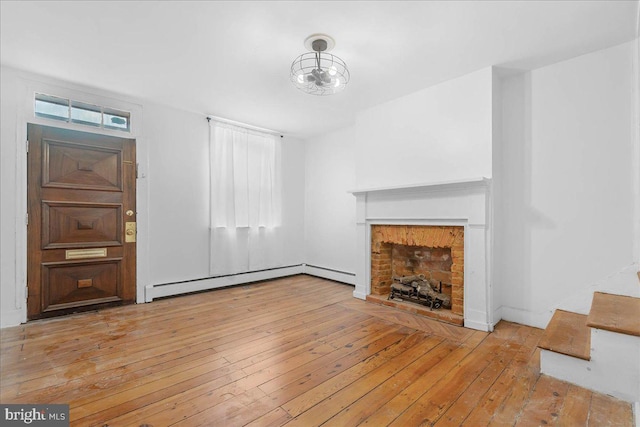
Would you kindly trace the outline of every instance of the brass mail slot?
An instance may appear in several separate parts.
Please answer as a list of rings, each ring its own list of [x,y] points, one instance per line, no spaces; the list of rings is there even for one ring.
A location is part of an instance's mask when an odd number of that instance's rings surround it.
[[[107,248],[93,248],[91,249],[86,249],[66,250],[65,257],[67,259],[80,259],[102,257],[107,257]]]

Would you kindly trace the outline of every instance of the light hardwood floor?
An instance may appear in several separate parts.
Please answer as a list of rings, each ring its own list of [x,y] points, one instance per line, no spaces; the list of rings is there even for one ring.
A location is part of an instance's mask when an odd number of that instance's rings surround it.
[[[536,349],[542,330],[502,321],[491,334],[449,325],[352,298],[351,286],[306,276],[296,276],[262,283],[161,300],[148,304],[122,307],[35,322],[1,330],[1,403],[69,403],[72,426],[295,426],[416,426],[420,425],[465,426],[632,426],[631,405],[539,374],[539,355]]]

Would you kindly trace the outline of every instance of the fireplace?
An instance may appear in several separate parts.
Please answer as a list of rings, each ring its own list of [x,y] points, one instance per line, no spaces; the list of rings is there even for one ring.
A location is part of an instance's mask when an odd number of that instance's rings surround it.
[[[357,251],[355,297],[392,306],[394,301],[388,299],[391,285],[395,276],[422,275],[433,285],[442,285],[441,291],[451,297],[451,308],[418,307],[410,302],[398,302],[397,307],[477,330],[491,331],[499,319],[499,310],[492,309],[493,295],[491,285],[491,180],[482,178],[461,181],[388,188],[380,188],[352,191],[356,198]]]
[[[426,315],[454,323],[462,324],[464,307],[464,227],[460,226],[381,225],[371,225],[371,293],[372,299],[389,298],[392,282],[402,277],[413,276],[421,276],[436,291],[445,294],[450,302],[450,307],[437,308],[437,312]],[[429,311],[434,311],[432,306]]]

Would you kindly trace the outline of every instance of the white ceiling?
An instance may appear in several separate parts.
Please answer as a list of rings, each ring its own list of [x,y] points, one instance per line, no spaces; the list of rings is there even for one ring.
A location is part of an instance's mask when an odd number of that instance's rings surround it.
[[[180,1],[102,2],[92,1],[0,2],[0,50],[1,64],[177,107],[191,111],[219,116],[301,137],[308,137],[351,124],[357,111],[491,65],[519,69],[533,69],[637,38],[638,0],[608,1],[277,1]],[[310,33],[327,33],[337,41],[333,52],[347,62],[351,72],[351,83],[339,94],[322,97],[307,95],[297,90],[289,81],[289,68],[293,59],[305,51],[303,41]]]

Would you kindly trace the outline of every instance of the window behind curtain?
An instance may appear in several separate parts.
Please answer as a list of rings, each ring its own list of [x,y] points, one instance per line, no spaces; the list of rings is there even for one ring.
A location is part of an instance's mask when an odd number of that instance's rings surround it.
[[[280,225],[280,216],[281,194],[278,169],[280,152],[279,141],[274,135],[260,133],[213,122],[211,126],[211,224],[213,228],[226,228],[261,227],[272,228]]]

